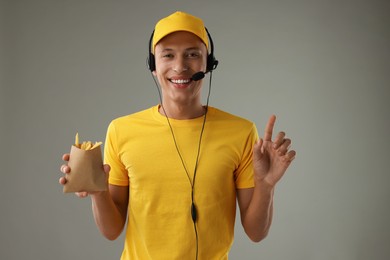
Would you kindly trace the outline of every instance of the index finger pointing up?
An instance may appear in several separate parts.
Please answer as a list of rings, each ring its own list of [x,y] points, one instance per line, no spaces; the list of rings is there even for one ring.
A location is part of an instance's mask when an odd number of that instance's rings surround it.
[[[272,141],[272,137],[274,125],[276,120],[276,116],[274,115],[272,115],[269,119],[265,129],[264,137],[264,141]]]

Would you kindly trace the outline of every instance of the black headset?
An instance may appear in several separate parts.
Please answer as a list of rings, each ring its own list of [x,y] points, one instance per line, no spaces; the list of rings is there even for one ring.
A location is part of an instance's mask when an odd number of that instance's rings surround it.
[[[209,39],[210,47],[210,52],[207,57],[206,73],[211,71],[217,68],[218,64],[218,60],[215,59],[214,54],[214,45],[211,36],[208,31],[206,27],[205,29],[206,31]],[[152,42],[154,34],[154,30],[150,38],[149,43],[148,53],[149,53],[147,61],[148,69],[153,72],[154,71],[156,70],[155,59],[155,57],[151,50],[152,46]]]

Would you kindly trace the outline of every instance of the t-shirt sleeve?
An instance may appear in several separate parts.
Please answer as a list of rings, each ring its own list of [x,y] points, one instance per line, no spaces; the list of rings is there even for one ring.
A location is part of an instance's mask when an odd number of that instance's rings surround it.
[[[253,168],[253,147],[259,138],[256,126],[252,123],[252,128],[243,144],[243,151],[240,164],[239,165],[235,172],[235,184],[237,189],[250,188],[254,187],[254,183],[253,176],[254,173]]]
[[[104,149],[104,160],[105,164],[109,164],[111,169],[109,175],[109,184],[121,186],[129,186],[129,180],[127,172],[121,160],[119,155],[118,140],[116,129],[114,122],[111,122],[109,126],[107,131]]]

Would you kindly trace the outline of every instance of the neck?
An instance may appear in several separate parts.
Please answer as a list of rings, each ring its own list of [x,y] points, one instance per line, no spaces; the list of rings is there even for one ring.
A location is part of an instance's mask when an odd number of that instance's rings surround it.
[[[205,113],[205,109],[201,104],[195,105],[187,105],[167,104],[163,102],[163,108],[160,104],[159,109],[160,114],[161,114],[168,117],[169,118],[176,119],[180,120],[191,119],[203,116]]]

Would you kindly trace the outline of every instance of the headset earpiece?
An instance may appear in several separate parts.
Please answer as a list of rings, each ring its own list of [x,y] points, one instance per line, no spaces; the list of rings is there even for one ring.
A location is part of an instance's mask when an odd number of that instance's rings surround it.
[[[209,72],[217,68],[218,64],[218,60],[215,59],[214,54],[214,46],[213,41],[211,37],[210,33],[209,33],[207,28],[205,28],[206,31],[209,39],[210,51],[210,52],[207,57],[206,73],[207,72]]]
[[[207,63],[206,72],[209,72],[217,68],[218,64],[218,60],[215,59],[214,55],[210,53],[207,58]]]
[[[154,31],[153,31],[149,41],[149,45],[148,52],[149,53],[147,61],[148,68],[151,72],[155,71],[156,68],[155,63],[155,57],[151,50],[152,42],[154,34]]]
[[[155,63],[155,58],[154,54],[150,53],[149,55],[148,62],[148,67],[151,72],[155,71],[156,68]]]

